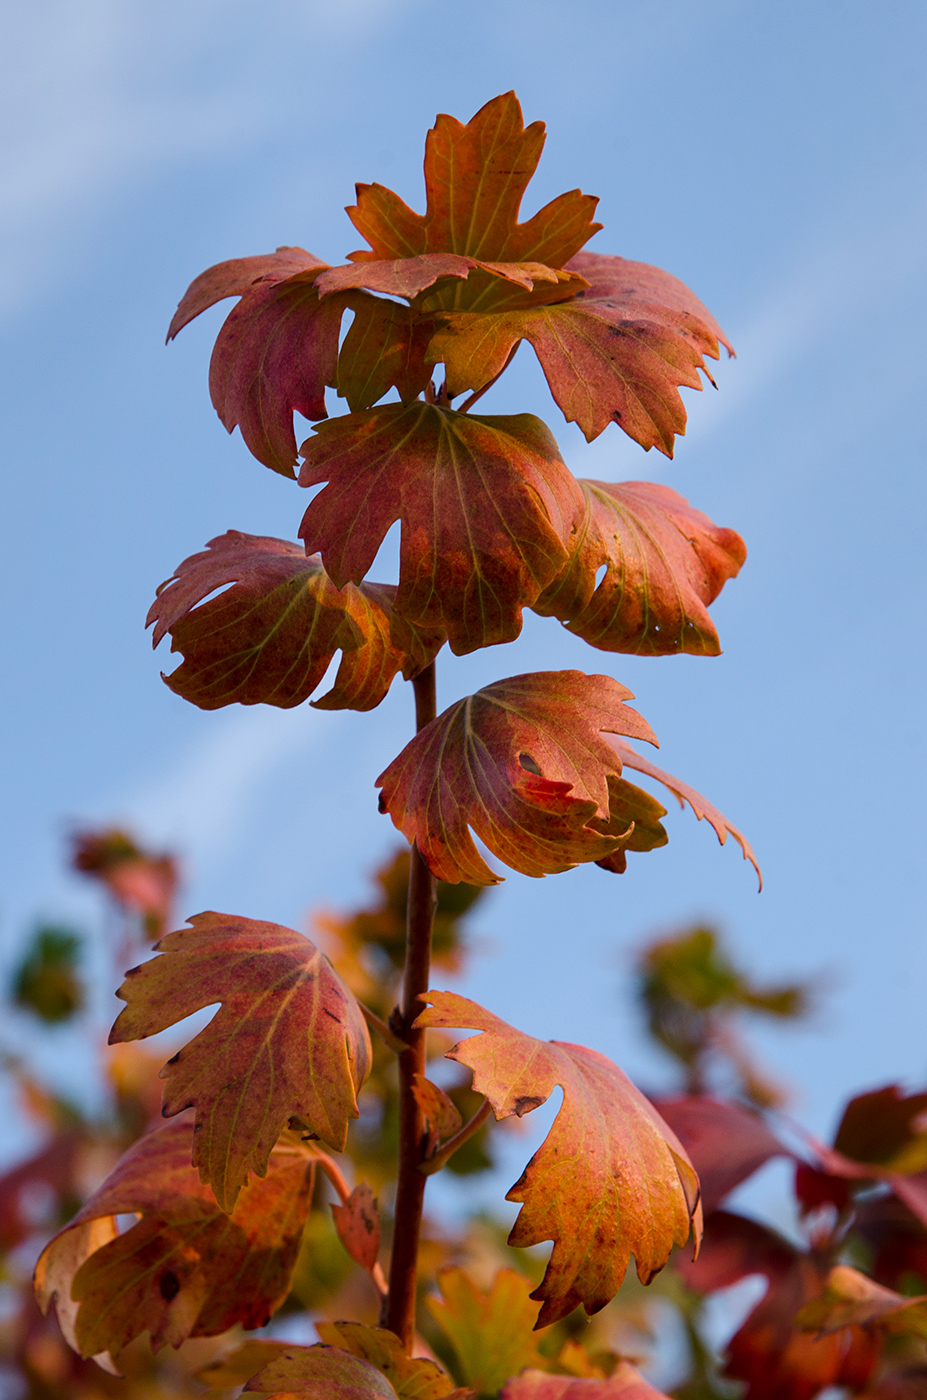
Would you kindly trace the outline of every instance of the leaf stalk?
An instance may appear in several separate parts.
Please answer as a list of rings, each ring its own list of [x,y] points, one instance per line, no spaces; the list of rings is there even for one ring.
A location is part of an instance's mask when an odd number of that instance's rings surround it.
[[[480,1129],[490,1116],[491,1106],[487,1099],[467,1123],[420,1164],[419,1171],[426,1176],[431,1175],[442,1169],[450,1158]]]

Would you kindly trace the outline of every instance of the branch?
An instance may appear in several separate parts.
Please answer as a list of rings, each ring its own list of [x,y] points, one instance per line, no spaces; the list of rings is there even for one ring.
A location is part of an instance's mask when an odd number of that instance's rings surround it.
[[[397,1055],[401,1055],[409,1048],[407,1043],[394,1034],[387,1023],[370,1008],[359,1001],[360,1009],[369,1027],[376,1032],[386,1046]]]
[[[491,1112],[491,1104],[485,1099],[481,1106],[469,1121],[456,1133],[419,1165],[418,1170],[426,1175],[431,1175],[442,1169],[450,1158],[460,1148],[481,1128],[489,1117]]]

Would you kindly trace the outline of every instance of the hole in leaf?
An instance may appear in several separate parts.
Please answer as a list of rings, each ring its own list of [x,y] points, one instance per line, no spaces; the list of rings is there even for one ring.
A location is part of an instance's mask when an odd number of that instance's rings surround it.
[[[594,586],[597,590],[603,581],[608,571],[608,567],[607,563],[604,563],[597,569],[594,580]]]
[[[534,759],[528,753],[521,753],[519,756],[519,764],[525,770],[537,776],[542,776],[540,768]]]

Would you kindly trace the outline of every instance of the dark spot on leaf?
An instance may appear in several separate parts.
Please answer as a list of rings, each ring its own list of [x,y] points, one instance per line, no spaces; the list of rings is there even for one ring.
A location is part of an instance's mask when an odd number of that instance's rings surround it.
[[[127,970],[125,974],[126,978],[136,975],[141,969],[141,965],[138,965]]]
[[[325,1007],[321,1008],[325,1014],[338,1023],[340,1023],[340,1018]]]
[[[534,758],[524,752],[519,755],[519,765],[525,770],[537,776],[542,776],[540,768]]]
[[[179,1061],[181,1053],[179,1050],[178,1052],[168,1059],[167,1064],[170,1065],[176,1064]]]
[[[378,799],[378,810],[380,814],[386,814],[387,810],[384,795],[381,790]]]
[[[171,1302],[176,1297],[180,1290],[180,1285],[176,1275],[171,1271],[167,1271],[160,1279],[159,1287],[162,1298],[167,1302]]]
[[[541,1106],[546,1100],[546,1096],[524,1096],[517,1099],[514,1106],[515,1115],[520,1118],[525,1114]]]

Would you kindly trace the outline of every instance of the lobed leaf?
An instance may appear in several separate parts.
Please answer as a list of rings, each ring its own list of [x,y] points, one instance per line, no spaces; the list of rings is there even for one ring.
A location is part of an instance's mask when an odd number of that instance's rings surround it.
[[[346,399],[351,412],[358,412],[371,407],[392,388],[396,388],[402,401],[414,400],[431,381],[432,367],[425,358],[433,327],[432,323],[399,303],[360,293],[347,293],[343,301],[355,315],[341,345],[337,365],[337,392]]]
[[[568,560],[567,543],[582,506],[580,492],[547,428],[534,416],[478,417],[418,402],[386,405],[325,424],[300,448],[305,460],[299,479],[304,487],[329,482],[308,506],[299,532],[308,552],[319,552],[326,570],[338,587],[363,580],[390,525],[401,519],[400,574],[395,609],[418,626],[444,628],[455,655],[516,638],[521,629],[521,607],[532,604]]]
[[[424,169],[427,204],[425,215],[414,213],[396,194],[380,185],[357,185],[357,204],[346,211],[357,229],[368,240],[371,250],[349,255],[355,263],[411,258],[424,253],[449,253],[492,262],[535,262],[560,269],[601,226],[591,221],[598,200],[574,190],[553,200],[524,224],[517,223],[522,198],[539,161],[545,139],[543,122],[532,123],[526,130],[519,102],[511,91],[487,102],[466,125],[442,113],[427,136]]]
[[[608,778],[621,775],[621,758],[601,732],[621,733],[656,743],[647,721],[623,703],[632,693],[608,676],[587,676],[578,671],[532,673],[501,681],[457,702],[421,730],[377,780],[382,808],[417,847],[437,878],[451,883],[490,884],[499,881],[477,852],[469,827],[497,857],[513,868],[534,877],[571,868],[579,862],[604,859],[627,843],[628,830],[609,831],[610,795]]]
[[[560,619],[570,631],[592,645],[608,651],[662,655],[680,652],[715,655],[721,652],[716,630],[707,610],[727,580],[737,574],[747,555],[742,539],[731,530],[719,528],[669,487],[645,482],[608,483],[579,480],[585,499],[585,515],[579,526],[567,565],[533,605],[535,612]],[[597,584],[598,572],[604,564],[607,570]]]
[[[430,992],[422,999],[430,1004],[415,1025],[433,1028],[463,1027],[483,1033],[457,1045],[447,1056],[472,1069],[474,1089],[489,1100],[497,1119],[525,1115],[545,1102],[557,1084],[563,1089],[563,1103],[548,1137],[505,1199],[523,1203],[508,1243],[526,1248],[550,1239],[554,1246],[542,1282],[530,1296],[543,1302],[536,1326],[541,1327],[565,1318],[581,1302],[590,1315],[605,1306],[618,1291],[633,1253],[639,1279],[647,1284],[666,1263],[673,1244],[683,1245],[693,1231],[697,1247],[701,1231],[698,1178],[681,1143],[653,1107],[615,1064],[593,1050],[565,1043],[540,1041],[516,1030],[477,1004],[451,992]]]
[[[535,1331],[536,1307],[532,1304],[529,1281],[511,1269],[499,1269],[487,1291],[481,1290],[460,1267],[439,1270],[437,1280],[441,1298],[426,1296],[425,1303],[432,1317],[451,1344],[457,1359],[457,1376],[479,1395],[495,1395],[510,1376],[527,1366],[540,1364],[542,1360]]]
[[[110,1033],[110,1044],[152,1036],[201,1009],[221,1004],[211,1022],[160,1071],[166,1084],[162,1112],[167,1118],[195,1106],[197,1110],[192,1161],[224,1210],[231,1210],[250,1170],[264,1174],[274,1145],[291,1117],[338,1151],[344,1150],[348,1119],[358,1117],[357,1094],[370,1071],[371,1049],[366,1024],[356,1001],[327,960],[303,935],[279,925],[210,912],[192,917],[191,927],[170,934],[156,946],[163,955],[131,970],[117,995],[127,1003]]]
[[[650,1385],[631,1363],[621,1361],[609,1378],[577,1377],[551,1374],[538,1370],[529,1370],[510,1380],[502,1389],[500,1400],[667,1400],[666,1395]]]
[[[314,704],[319,708],[369,710],[381,702],[398,671],[409,679],[430,663],[443,643],[443,633],[419,629],[395,612],[395,588],[375,583],[336,589],[316,556],[308,557],[298,544],[231,531],[210,541],[206,550],[185,560],[161,589],[147,616],[147,625],[154,624],[154,646],[170,631],[173,651],[183,653],[183,663],[164,680],[175,693],[206,710],[234,703],[264,703],[288,708],[304,702],[321,682],[336,650],[343,653],[333,689]],[[234,585],[216,598],[209,595],[228,584]]]
[[[375,1366],[393,1386],[400,1400],[444,1400],[452,1395],[461,1399],[470,1392],[455,1390],[454,1383],[438,1364],[426,1358],[408,1356],[397,1336],[385,1328],[367,1326],[356,1322],[317,1322],[316,1329],[323,1341],[341,1349]]]
[[[46,1246],[36,1266],[35,1289],[43,1312],[55,1300],[60,1324],[69,1344],[83,1356],[114,1355],[147,1330],[155,1350],[169,1343],[177,1347],[190,1336],[214,1336],[237,1324],[252,1328],[264,1325],[288,1293],[312,1194],[313,1160],[300,1143],[280,1143],[271,1154],[265,1179],[248,1182],[231,1213],[226,1215],[190,1164],[194,1127],[190,1120],[166,1124],[135,1143],[71,1222]],[[116,1234],[116,1215],[139,1214],[140,1220],[123,1234]]]

